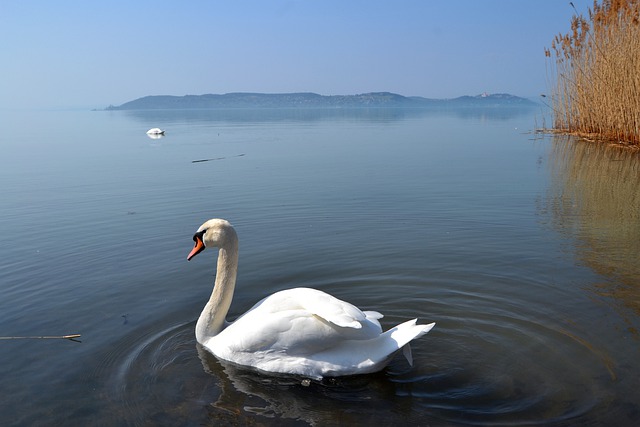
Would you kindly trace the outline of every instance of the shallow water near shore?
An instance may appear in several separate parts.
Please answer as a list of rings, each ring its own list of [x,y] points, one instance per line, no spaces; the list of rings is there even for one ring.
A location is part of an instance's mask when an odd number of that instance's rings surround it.
[[[640,420],[638,393],[640,345],[640,217],[640,157],[635,152],[533,133],[539,110],[268,110],[7,112],[0,148],[0,237],[0,337],[81,334],[81,343],[59,340],[0,340],[0,424],[5,425],[496,425],[636,425]],[[319,288],[366,310],[380,310],[384,329],[414,317],[437,327],[413,344],[413,368],[400,355],[381,373],[307,383],[298,378],[270,376],[220,362],[197,345],[192,330],[213,286],[215,253],[207,251],[187,264],[193,233],[201,223],[214,216],[230,220],[241,239],[238,283],[229,318],[236,318],[263,297],[278,290],[301,286]],[[151,127],[166,129],[166,137],[152,140],[144,133]]]

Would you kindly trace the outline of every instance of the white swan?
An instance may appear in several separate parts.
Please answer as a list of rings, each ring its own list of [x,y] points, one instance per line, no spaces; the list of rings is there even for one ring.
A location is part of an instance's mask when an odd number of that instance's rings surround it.
[[[318,290],[306,288],[296,288],[277,292],[263,299],[233,323],[227,323],[225,318],[231,304],[235,286],[238,262],[238,238],[233,226],[224,219],[211,219],[200,226],[193,238],[195,245],[186,260],[191,259],[207,247],[218,247],[219,251],[214,289],[196,324],[195,334],[198,342],[217,357],[241,365],[250,366],[264,371],[299,375],[317,379],[324,377],[371,373],[381,370],[388,364],[396,352],[403,348],[408,361],[412,364],[409,342],[427,333],[435,324],[417,325],[415,319],[403,323],[383,333],[378,319],[384,317],[376,311],[362,311],[350,304]]]

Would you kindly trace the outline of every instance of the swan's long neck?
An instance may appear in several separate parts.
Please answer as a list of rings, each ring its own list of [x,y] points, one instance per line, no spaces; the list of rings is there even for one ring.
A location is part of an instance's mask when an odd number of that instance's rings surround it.
[[[216,335],[224,329],[225,325],[225,319],[232,301],[236,280],[238,261],[238,242],[234,232],[233,238],[228,240],[224,246],[220,248],[218,256],[216,278],[214,288],[210,298],[203,310],[196,324],[196,338],[199,343],[204,343],[207,339]]]

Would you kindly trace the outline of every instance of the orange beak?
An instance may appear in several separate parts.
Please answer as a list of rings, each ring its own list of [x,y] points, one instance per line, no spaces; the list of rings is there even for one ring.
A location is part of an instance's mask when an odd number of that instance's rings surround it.
[[[187,259],[189,262],[192,258],[205,249],[205,246],[202,240],[201,236],[195,235],[194,238],[195,243],[194,247],[191,251],[187,257]]]

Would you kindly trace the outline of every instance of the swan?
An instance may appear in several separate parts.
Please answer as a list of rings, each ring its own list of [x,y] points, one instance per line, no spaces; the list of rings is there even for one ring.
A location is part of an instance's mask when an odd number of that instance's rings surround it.
[[[188,262],[207,247],[219,247],[215,284],[211,295],[196,323],[195,334],[197,342],[216,357],[236,364],[255,368],[261,371],[297,375],[314,379],[376,372],[382,370],[401,348],[407,360],[412,365],[410,341],[429,332],[435,324],[417,325],[417,318],[404,322],[383,333],[379,321],[383,315],[375,311],[362,311],[356,307],[319,290],[308,288],[297,288],[279,291],[261,300],[235,321],[230,323],[225,319],[232,301],[236,281],[238,261],[238,238],[234,227],[225,219],[210,219],[200,226],[193,237],[195,245],[187,257]]]

